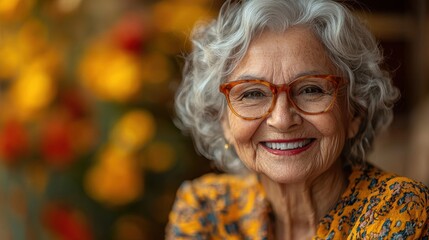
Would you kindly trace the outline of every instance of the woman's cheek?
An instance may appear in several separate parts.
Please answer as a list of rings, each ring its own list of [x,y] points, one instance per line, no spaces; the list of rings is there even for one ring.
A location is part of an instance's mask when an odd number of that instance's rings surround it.
[[[235,120],[230,118],[230,125],[232,138],[234,139],[232,143],[239,157],[244,164],[249,168],[256,171],[257,147],[258,149],[257,142],[253,142],[253,138],[260,124],[260,121],[246,121],[241,119],[237,121],[237,117],[233,116],[232,118],[236,117],[235,118],[236,122]]]
[[[335,161],[339,156],[344,145],[342,138],[335,137],[332,139],[325,139],[327,140],[322,142],[320,151],[320,156],[322,156],[323,161]]]
[[[235,140],[236,144],[249,145],[253,144],[252,143],[252,139],[259,125],[258,122],[260,121],[247,121],[243,120],[239,121],[235,120],[231,120],[230,123],[232,135]]]

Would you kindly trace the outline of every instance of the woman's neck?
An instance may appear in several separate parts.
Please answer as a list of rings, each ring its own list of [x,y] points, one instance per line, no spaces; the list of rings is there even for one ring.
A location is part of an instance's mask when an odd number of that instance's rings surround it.
[[[318,222],[334,205],[339,199],[344,190],[347,185],[347,180],[340,161],[339,161],[321,175],[314,179],[303,182],[293,183],[289,184],[279,183],[273,181],[264,175],[261,176],[261,182],[265,190],[268,199],[273,209],[276,221],[275,222],[276,235],[277,239],[308,239],[316,233]]]

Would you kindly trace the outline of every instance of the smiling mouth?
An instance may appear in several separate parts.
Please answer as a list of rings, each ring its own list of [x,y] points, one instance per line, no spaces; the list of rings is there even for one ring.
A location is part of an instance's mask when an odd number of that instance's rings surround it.
[[[313,139],[305,139],[305,140],[294,142],[266,142],[262,143],[268,148],[274,150],[279,150],[283,151],[299,149],[307,146],[313,142],[315,140]]]

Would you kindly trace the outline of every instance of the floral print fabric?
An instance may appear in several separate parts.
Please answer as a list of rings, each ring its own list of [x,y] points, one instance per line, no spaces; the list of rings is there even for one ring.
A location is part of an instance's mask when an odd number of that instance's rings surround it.
[[[350,174],[348,186],[335,206],[327,215],[320,220],[316,234],[312,239],[429,239],[429,222],[428,218],[429,206],[429,191],[427,187],[410,179],[385,172],[369,164],[353,167]],[[195,180],[183,183],[177,194],[176,201],[171,212],[166,232],[166,239],[273,239],[274,233],[273,225],[274,218],[269,204],[266,198],[263,188],[254,174],[239,176],[224,174],[209,174]]]

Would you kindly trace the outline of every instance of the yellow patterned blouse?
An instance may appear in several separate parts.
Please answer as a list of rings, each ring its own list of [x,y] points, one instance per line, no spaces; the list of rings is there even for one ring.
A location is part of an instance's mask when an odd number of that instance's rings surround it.
[[[320,220],[316,234],[312,239],[429,239],[429,222],[428,218],[429,206],[429,191],[427,187],[410,179],[385,172],[367,163],[365,167],[354,167],[351,171],[347,188],[334,208],[324,217]],[[240,176],[223,174],[209,174],[191,182],[185,182],[178,191],[176,201],[170,214],[169,223],[166,230],[166,239],[273,239],[274,233],[273,225],[274,218],[262,187],[255,175]]]

